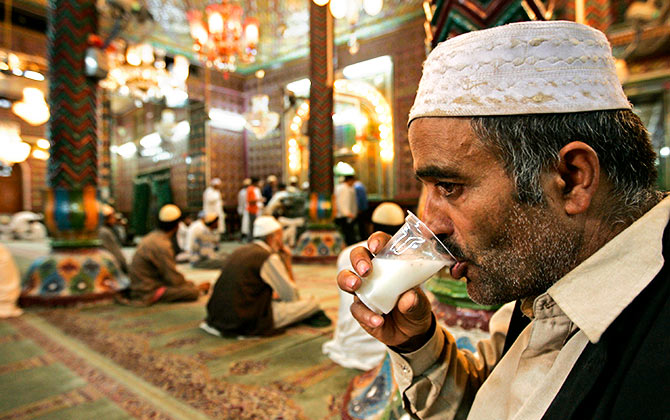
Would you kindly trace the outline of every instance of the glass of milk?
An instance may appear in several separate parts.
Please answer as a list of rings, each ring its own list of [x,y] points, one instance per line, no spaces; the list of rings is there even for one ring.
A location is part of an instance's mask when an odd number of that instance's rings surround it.
[[[385,246],[372,260],[372,269],[369,275],[362,278],[362,285],[355,293],[368,308],[379,314],[389,313],[394,307],[400,295],[406,291],[421,284],[443,267],[453,265],[456,261],[446,247],[422,221],[409,211],[405,223],[396,233]]]

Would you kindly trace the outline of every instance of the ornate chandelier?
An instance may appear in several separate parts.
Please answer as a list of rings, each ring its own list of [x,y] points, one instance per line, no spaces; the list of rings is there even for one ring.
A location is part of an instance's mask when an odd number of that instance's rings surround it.
[[[0,163],[6,166],[10,166],[16,163],[24,162],[31,152],[31,147],[28,143],[23,142],[19,134],[20,130],[19,124],[15,122],[5,121],[0,123]]]
[[[222,0],[221,3],[211,4],[206,7],[204,14],[199,10],[191,10],[187,12],[187,17],[190,27],[190,34],[194,41],[193,48],[200,60],[208,67],[214,67],[222,71],[236,71],[238,61],[244,63],[251,63],[255,61],[259,36],[259,24],[256,18],[248,18],[243,21],[243,11],[242,7],[227,0]]]
[[[38,126],[43,124],[48,121],[50,114],[48,106],[45,100],[43,92],[37,88],[27,87],[23,89],[23,99],[14,103],[12,106],[12,111],[18,116],[33,126]]]
[[[383,0],[312,0],[316,5],[321,6],[328,5],[331,15],[336,19],[341,19],[346,17],[348,23],[353,27],[358,23],[362,8],[368,16],[375,16],[380,13],[383,7]],[[356,34],[352,30],[347,43],[349,48],[349,52],[353,55],[357,53],[360,47]]]
[[[329,5],[329,9],[334,18],[339,19],[346,17],[350,20],[358,21],[358,15],[361,8],[370,16],[375,16],[383,9],[383,0],[313,0],[316,5],[320,6]]]
[[[269,96],[265,94],[260,94],[260,81],[266,73],[262,70],[258,70],[255,74],[258,80],[258,94],[252,96],[251,101],[251,111],[243,115],[246,121],[245,127],[253,133],[258,140],[266,137],[277,127],[280,117],[278,113],[269,111]]]
[[[108,54],[110,65],[110,70],[105,79],[100,82],[102,88],[117,92],[123,96],[129,96],[144,102],[159,100],[165,98],[168,102],[175,97],[179,97],[183,101],[188,98],[185,83],[189,74],[189,62],[184,56],[175,56],[174,63],[171,68],[167,69],[165,58],[165,53],[161,50],[156,50],[149,44],[129,44],[125,47],[123,42],[116,42]]]

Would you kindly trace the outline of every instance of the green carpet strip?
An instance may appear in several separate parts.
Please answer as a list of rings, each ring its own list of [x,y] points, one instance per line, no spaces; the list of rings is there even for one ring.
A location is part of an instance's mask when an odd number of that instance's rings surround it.
[[[89,364],[123,385],[144,400],[153,403],[158,410],[167,413],[175,420],[205,420],[210,418],[191,406],[182,403],[165,392],[115,364],[107,358],[90,349],[89,347],[75,339],[69,337],[57,328],[40,318],[31,314],[25,314],[23,320],[53,341],[75,353]]]

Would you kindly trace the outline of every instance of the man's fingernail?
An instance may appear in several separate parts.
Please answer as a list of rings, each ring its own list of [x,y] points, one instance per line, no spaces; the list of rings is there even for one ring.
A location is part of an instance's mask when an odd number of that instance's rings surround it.
[[[363,261],[360,261],[357,265],[357,270],[359,274],[364,275],[366,274],[369,269],[369,267],[367,263]]]
[[[355,286],[356,280],[356,279],[352,277],[347,280],[346,279],[346,284],[349,288],[353,288]]]
[[[381,325],[383,320],[382,317],[378,316],[375,315],[370,318],[370,323],[375,327],[377,327]]]
[[[372,240],[369,245],[370,247],[371,252],[376,253],[377,249],[378,249],[379,243],[377,240]]]

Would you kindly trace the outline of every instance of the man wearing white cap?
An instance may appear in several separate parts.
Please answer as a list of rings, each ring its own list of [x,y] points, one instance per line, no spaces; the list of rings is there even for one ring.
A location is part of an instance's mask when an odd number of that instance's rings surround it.
[[[296,193],[300,193],[300,189],[298,185],[299,180],[297,176],[294,175],[289,177],[288,185],[286,189],[290,193],[294,194]]]
[[[327,326],[331,322],[320,309],[318,304],[313,298],[302,299],[294,282],[290,262],[290,251],[286,249],[282,241],[282,227],[273,216],[259,216],[254,223],[255,240],[250,244],[237,248],[226,261],[207,305],[207,318],[201,325],[202,329],[214,335],[236,336],[240,335],[255,336],[272,334],[294,323],[305,320],[315,326]]]
[[[245,196],[246,198],[245,216],[247,216],[246,223],[247,228],[246,235],[248,241],[251,242],[255,236],[253,231],[256,217],[262,213],[262,209],[264,206],[263,196],[261,194],[261,190],[258,186],[259,182],[258,178],[252,177],[250,183],[247,187]]]
[[[112,254],[113,257],[119,267],[124,274],[128,274],[128,267],[126,259],[122,251],[120,240],[114,232],[114,225],[118,222],[114,208],[108,204],[103,204],[102,208],[103,222],[99,229],[98,235],[101,241],[101,246]]]
[[[276,193],[278,185],[278,179],[276,175],[270,175],[266,178],[266,182],[262,189],[262,195],[266,204],[271,200],[272,196]]]
[[[188,253],[191,264],[194,268],[220,268],[224,260],[224,256],[218,253],[219,243],[219,236],[217,232],[219,221],[219,217],[217,213],[205,213],[203,216],[189,225],[186,244],[186,252]]]
[[[220,223],[218,225],[217,230],[220,235],[225,233],[225,222],[224,203],[221,192],[222,182],[220,178],[213,178],[210,183],[210,186],[206,188],[203,194],[203,211],[206,213],[215,213],[218,215]]]
[[[333,338],[322,345],[323,353],[327,355],[335,362],[344,367],[358,369],[366,371],[372,369],[380,363],[386,354],[386,346],[367,333],[352,316],[349,309],[354,300],[352,295],[340,290],[340,297],[337,322]],[[371,216],[375,231],[381,231],[392,235],[404,224],[405,214],[401,207],[397,204],[392,202],[383,202],[376,207]],[[347,269],[351,270],[350,253],[356,246],[366,246],[366,242],[359,242],[342,250],[337,259],[337,272]]]
[[[350,309],[363,328],[388,346],[405,409],[420,419],[622,419],[667,417],[667,381],[669,376],[670,267],[664,265],[670,255],[670,199],[656,190],[655,153],[643,124],[632,111],[616,75],[611,49],[605,35],[591,28],[570,22],[525,22],[461,35],[438,45],[427,58],[416,98],[409,116],[409,142],[416,174],[426,189],[424,221],[442,239],[456,259],[450,275],[466,279],[470,298],[485,305],[511,302],[494,315],[490,325],[491,339],[478,343],[476,353],[458,350],[450,333],[437,325],[426,296],[417,287],[403,294],[390,314],[381,317],[356,300]],[[362,276],[369,275],[371,253],[361,246],[351,252],[352,267]],[[338,274],[338,287],[352,293],[362,281],[347,269]],[[376,233],[367,240],[372,255],[389,239],[388,235]]]
[[[246,209],[247,205],[247,188],[252,182],[251,178],[244,178],[242,188],[238,192],[237,198],[238,200],[237,212],[240,217],[240,228],[241,238],[242,242],[246,242],[245,238],[246,238],[249,232],[249,228],[248,224],[249,218],[249,214]]]
[[[201,291],[205,292],[210,286],[206,282],[198,286],[184,278],[183,274],[177,270],[175,262],[174,248],[172,244],[172,238],[176,233],[181,215],[181,211],[176,205],[168,204],[160,209],[158,217],[158,229],[153,231],[143,238],[140,242],[129,267],[130,286],[129,295],[130,299],[141,304],[148,305],[158,302],[191,301],[197,300]]]

